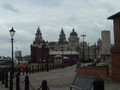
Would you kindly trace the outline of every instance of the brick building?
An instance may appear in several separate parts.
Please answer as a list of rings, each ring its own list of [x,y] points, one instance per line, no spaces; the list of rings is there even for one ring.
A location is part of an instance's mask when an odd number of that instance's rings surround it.
[[[112,19],[113,21],[113,26],[114,30],[113,28],[114,32],[114,39],[115,45],[112,49],[111,51],[112,55],[112,80],[115,81],[119,81],[120,83],[120,12],[117,13],[109,17],[108,19]]]
[[[46,61],[49,55],[49,50],[47,46],[47,42],[44,42],[46,41],[42,38],[42,34],[39,27],[38,27],[37,31],[35,35],[35,40],[33,41],[33,45],[32,43],[30,47],[31,51],[31,58],[30,63],[34,63],[43,62],[45,59]]]

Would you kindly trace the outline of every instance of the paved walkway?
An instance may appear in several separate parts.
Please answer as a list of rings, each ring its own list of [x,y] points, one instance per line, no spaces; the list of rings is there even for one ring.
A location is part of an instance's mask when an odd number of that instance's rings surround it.
[[[70,84],[73,80],[75,76],[75,66],[70,66],[72,67],[66,67],[68,68],[54,70],[47,72],[36,73],[34,74],[29,74],[29,78],[30,82],[34,89],[38,89],[40,87],[42,80],[47,80],[48,84],[48,85],[50,88],[50,90],[69,90],[69,87],[66,87],[66,84]],[[105,80],[105,90],[120,90],[120,83],[117,83],[113,82],[109,79]],[[20,80],[21,88],[20,90],[24,90],[24,81],[23,83],[25,76],[20,76]],[[0,81],[0,90],[9,90],[9,88],[4,88],[4,84],[3,86]],[[33,90],[31,87],[30,90]]]

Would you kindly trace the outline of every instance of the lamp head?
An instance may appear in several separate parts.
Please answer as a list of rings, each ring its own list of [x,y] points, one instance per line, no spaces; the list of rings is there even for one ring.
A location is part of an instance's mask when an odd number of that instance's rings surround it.
[[[9,30],[11,36],[13,37],[15,33],[15,31],[12,26],[11,30]]]

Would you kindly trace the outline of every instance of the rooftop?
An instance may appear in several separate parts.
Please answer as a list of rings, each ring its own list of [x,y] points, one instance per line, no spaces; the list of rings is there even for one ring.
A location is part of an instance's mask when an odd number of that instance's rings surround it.
[[[114,19],[118,17],[120,17],[120,12],[119,12],[107,18],[110,19]]]
[[[80,54],[76,51],[71,51],[73,52],[69,51],[62,51],[64,52],[60,51],[50,51],[50,53],[48,54],[53,55],[59,55],[57,54],[61,55],[64,54],[65,55],[69,55],[74,54],[72,55],[76,55]]]

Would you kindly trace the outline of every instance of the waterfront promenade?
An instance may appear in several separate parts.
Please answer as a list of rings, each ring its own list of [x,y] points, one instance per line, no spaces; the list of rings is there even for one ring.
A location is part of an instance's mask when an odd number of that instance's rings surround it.
[[[37,89],[40,87],[42,80],[47,80],[48,84],[48,85],[50,88],[50,90],[69,90],[69,87],[66,87],[66,85],[71,83],[73,80],[75,76],[75,69],[76,65],[73,66],[69,67],[62,69],[62,68],[60,69],[52,70],[48,72],[43,72],[31,74],[29,74],[29,79],[32,86],[32,87],[29,88],[31,89],[29,90],[32,90]],[[105,90],[120,90],[120,83],[116,83],[111,81],[110,79],[106,79],[105,82]],[[25,76],[21,75],[20,78],[20,82],[21,86],[20,84],[21,89],[19,90],[24,90],[24,80]],[[0,90],[9,90],[9,88],[4,88],[4,87],[1,83],[0,81]],[[35,89],[33,89],[31,88],[34,87],[33,88]],[[13,89],[15,90],[15,88]]]

